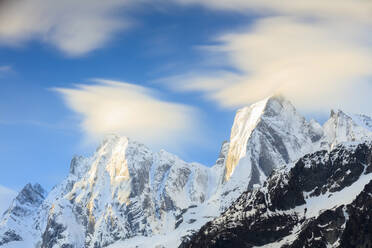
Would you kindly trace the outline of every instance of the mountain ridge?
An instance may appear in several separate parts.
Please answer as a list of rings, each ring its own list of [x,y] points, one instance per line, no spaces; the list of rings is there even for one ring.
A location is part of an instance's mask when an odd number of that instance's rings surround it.
[[[369,247],[372,243],[371,232],[367,227],[372,225],[368,212],[372,203],[372,141],[358,144],[341,144],[329,151],[322,150],[305,156],[299,160],[292,166],[275,170],[262,187],[244,192],[221,216],[206,224],[195,234],[190,239],[185,241],[180,247],[184,248],[249,247],[332,247]],[[360,223],[365,227],[360,235],[357,227]]]
[[[140,247],[147,242],[148,246],[175,247],[205,224],[221,214],[244,192],[264,183],[273,170],[292,163],[309,153],[324,149],[331,149],[340,143],[372,138],[372,132],[358,124],[362,122],[367,126],[369,117],[361,117],[356,121],[348,115],[332,114],[328,124],[322,127],[316,121],[308,121],[300,115],[292,104],[281,96],[272,96],[260,102],[256,111],[257,104],[238,111],[232,129],[230,141],[223,143],[216,164],[210,168],[197,163],[187,163],[176,156],[165,151],[154,152],[142,144],[127,138],[114,135],[107,136],[92,157],[77,156],[72,159],[68,176],[50,192],[37,208],[37,213],[30,221],[31,230],[18,228],[18,236],[26,242],[24,236],[31,236],[31,247],[111,247]],[[0,225],[0,238],[5,236],[6,224]],[[13,241],[22,247],[22,241]],[[256,112],[252,118],[251,111]]]

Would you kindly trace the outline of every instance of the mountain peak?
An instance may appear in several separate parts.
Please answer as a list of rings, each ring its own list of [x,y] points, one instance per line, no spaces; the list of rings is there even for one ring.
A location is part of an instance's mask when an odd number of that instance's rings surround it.
[[[278,130],[287,128],[289,127],[293,129],[294,127],[290,127],[293,123],[297,126],[301,126],[302,124],[306,124],[307,128],[312,126],[304,122],[306,122],[304,118],[297,114],[295,107],[282,95],[273,95],[249,106],[239,109],[235,117],[231,133],[229,150],[226,161],[226,166],[225,181],[228,181],[232,174],[240,159],[245,156],[248,142],[252,136],[252,132],[260,126],[265,129],[271,129],[265,131],[270,132],[273,128]],[[262,124],[263,121],[266,124]]]
[[[19,241],[24,241],[31,235],[27,232],[31,230],[33,233],[34,229],[31,223],[32,218],[37,214],[37,210],[43,202],[46,196],[46,192],[39,183],[34,184],[28,183],[19,193],[13,201],[9,208],[3,215],[2,219],[0,223],[0,246],[1,246],[10,242]],[[21,245],[20,247],[25,247]]]
[[[338,111],[331,110],[330,118],[323,126],[325,134],[325,141],[331,148],[340,143],[345,142],[352,142],[358,140],[364,140],[372,138],[372,123],[371,118],[367,116],[347,114],[341,110],[336,110]]]
[[[19,203],[23,204],[28,203],[35,204],[33,203],[40,204],[45,197],[46,196],[46,192],[42,187],[40,184],[36,183],[35,184],[27,183],[17,196],[16,199]]]
[[[371,132],[372,132],[372,118],[369,116],[362,114],[353,114],[355,115],[351,115],[354,121],[355,122],[359,125],[368,130]]]
[[[348,118],[349,116],[343,111],[339,109],[336,110],[332,109],[331,108],[330,118]]]
[[[126,136],[121,136],[117,134],[109,134],[105,135],[101,143],[97,149],[97,151],[100,150],[105,147],[111,147],[116,145],[121,142],[122,143],[127,143],[129,142],[129,138],[125,137]]]
[[[237,110],[237,114],[239,114],[241,112],[249,112],[253,110],[254,110],[258,111],[255,113],[262,113],[267,111],[271,109],[269,108],[274,108],[271,110],[275,110],[275,106],[280,106],[284,103],[288,103],[289,102],[283,95],[279,94],[274,94],[276,95],[272,95],[261,100],[251,104],[251,105],[243,107]]]
[[[263,112],[265,116],[274,116],[279,115],[282,111],[296,112],[296,110],[292,103],[282,95],[274,95],[266,99],[266,104],[265,108]]]

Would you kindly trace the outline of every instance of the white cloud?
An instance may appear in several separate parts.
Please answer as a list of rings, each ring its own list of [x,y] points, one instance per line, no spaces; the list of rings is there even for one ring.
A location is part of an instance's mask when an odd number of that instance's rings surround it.
[[[295,0],[297,1],[289,0],[248,0],[206,0],[202,1],[196,0],[172,0],[181,4],[191,4],[202,5],[209,8],[227,11],[235,11],[243,13],[250,13],[255,12],[264,15],[273,15],[277,14],[281,15],[303,17],[313,17],[329,19],[338,19],[342,18],[351,21],[372,22],[372,17],[371,13],[372,5],[372,1],[360,0]]]
[[[233,108],[251,103],[275,93],[281,93],[293,100],[296,105],[307,111],[329,111],[329,108],[342,108],[348,111],[361,112],[372,114],[372,83],[367,83],[372,76],[372,40],[371,29],[372,17],[369,13],[372,8],[372,1],[351,1],[345,0],[337,1],[337,9],[335,1],[279,1],[239,1],[219,1],[209,0],[202,3],[210,7],[240,11],[249,9],[264,11],[262,16],[251,26],[224,34],[213,41],[217,44],[205,48],[206,58],[218,54],[212,58],[223,58],[218,62],[235,70],[226,72],[208,67],[205,73],[196,72],[169,78],[165,81],[173,88],[186,91],[194,90],[204,92],[207,98],[217,101],[222,107]],[[194,2],[191,0],[179,0],[185,3]]]
[[[105,80],[96,80],[97,84],[91,85],[78,85],[77,88],[68,89],[64,88],[58,88],[57,91],[62,94],[68,106],[82,118],[81,127],[83,131],[89,139],[96,140],[107,134],[114,133],[124,135],[134,139],[159,148],[161,147],[179,146],[185,142],[189,142],[197,136],[195,128],[197,120],[197,115],[196,110],[189,106],[161,100],[158,94],[153,90],[140,86],[121,82]]]
[[[0,219],[2,215],[7,209],[8,209],[13,199],[16,197],[17,193],[14,191],[10,189],[0,185]]]
[[[162,4],[175,3],[187,5],[192,4],[222,11],[234,11],[243,14],[259,13],[255,25],[228,33],[217,38],[218,44],[207,48],[206,62],[209,66],[207,73],[199,73],[202,69],[198,68],[191,73],[168,79],[179,83],[171,87],[184,90],[197,90],[205,93],[207,98],[218,102],[224,107],[234,107],[244,105],[278,91],[287,95],[302,107],[311,111],[331,107],[340,107],[355,111],[369,112],[371,84],[363,80],[371,76],[372,26],[372,1],[364,0],[248,0],[165,0],[157,3]],[[115,33],[131,25],[125,13],[133,7],[149,1],[119,0],[70,0],[60,1],[38,0],[6,0],[1,2],[0,11],[0,43],[12,45],[35,39],[54,45],[70,55],[81,55],[100,47],[109,41]],[[211,70],[210,66],[215,64],[229,66],[239,73],[216,70]]]
[[[113,38],[114,34],[132,25],[128,13],[138,6],[153,2],[149,0],[68,0],[60,1],[38,0],[2,0],[0,4],[0,44],[19,45],[31,40],[38,40],[54,46],[72,56],[79,56],[101,47]],[[342,17],[347,20],[372,23],[372,18],[371,14],[372,2],[364,0],[296,0],[285,0],[281,1],[273,0],[184,0],[157,0],[154,5],[165,5],[171,3],[176,3],[186,5],[192,4],[199,5],[214,9],[236,11],[243,13],[259,12],[265,15],[274,13],[282,15],[317,17],[329,19]]]
[[[97,0],[81,0],[77,1],[73,0],[54,1],[44,0],[5,0],[0,3],[0,44],[14,45],[18,45],[30,40],[40,40],[53,45],[69,55],[76,56],[84,54],[102,46],[111,39],[114,33],[127,27],[130,25],[130,21],[124,17],[119,16],[119,11],[130,7],[136,1],[130,0],[109,0],[105,1]]]

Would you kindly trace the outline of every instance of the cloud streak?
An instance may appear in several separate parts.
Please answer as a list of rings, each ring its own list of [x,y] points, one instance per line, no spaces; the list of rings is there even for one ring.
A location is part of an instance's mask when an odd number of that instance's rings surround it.
[[[345,19],[351,21],[355,21],[371,23],[372,19],[371,13],[372,7],[372,2],[363,0],[314,0],[310,1],[306,0],[299,0],[295,1],[289,0],[284,0],[280,1],[274,0],[206,0],[202,1],[194,0],[172,0],[178,3],[186,5],[192,4],[205,6],[205,7],[218,10],[239,12],[245,14],[254,12],[262,14],[263,16],[272,15],[277,15],[297,17],[312,17],[326,19],[332,19],[336,20]]]
[[[368,14],[372,8],[372,4],[368,1],[349,1],[345,0],[337,1],[340,8],[335,8],[336,1],[283,1],[278,6],[277,1],[219,1],[209,0],[202,3],[208,7],[223,8],[241,12],[243,10],[262,11],[263,16],[258,19],[252,26],[221,35],[214,40],[217,45],[205,46],[204,51],[207,57],[222,58],[218,63],[234,69],[229,71],[204,67],[207,72],[194,72],[169,78],[165,80],[173,89],[184,91],[199,91],[204,93],[206,98],[218,102],[222,107],[233,108],[246,105],[275,93],[282,93],[291,99],[298,106],[306,111],[322,111],[334,107],[342,108],[348,111],[362,112],[372,114],[370,107],[372,103],[371,97],[372,85],[369,81],[372,76],[372,54],[370,29],[372,21],[372,16]],[[187,1],[179,0],[184,3],[189,3],[194,1]]]
[[[110,0],[106,1],[94,0],[81,0],[77,1],[71,0],[60,1],[38,0],[6,0],[0,2],[0,44],[13,46],[22,44],[31,40],[39,40],[52,45],[71,56],[80,56],[101,47],[112,39],[113,35],[119,31],[129,27],[132,23],[124,16],[119,16],[119,10],[124,10],[131,7],[134,1],[130,0]]]
[[[280,92],[286,95],[302,108],[312,111],[332,107],[341,107],[353,111],[362,111],[371,113],[367,106],[372,104],[370,100],[371,84],[366,81],[371,77],[372,39],[372,1],[360,0],[285,0],[281,1],[273,0],[163,0],[157,4],[199,5],[214,10],[236,12],[242,14],[259,13],[254,25],[220,35],[213,41],[216,45],[204,47],[206,68],[196,68],[190,73],[168,78],[168,83],[175,89],[185,91],[199,91],[204,93],[207,98],[218,102],[222,107],[231,108],[248,104],[274,93]],[[70,0],[55,2],[44,0],[6,0],[1,2],[0,11],[0,44],[20,44],[32,40],[39,40],[52,45],[71,56],[80,56],[103,46],[112,39],[115,34],[132,25],[126,11],[149,1],[117,0],[102,1],[98,0]],[[222,71],[210,66],[215,65],[232,68],[230,71]]]
[[[90,140],[96,140],[107,134],[114,133],[124,135],[137,140],[156,147],[179,145],[183,142],[190,142],[187,137],[195,137],[197,118],[197,111],[189,106],[162,100],[157,92],[151,89],[136,85],[120,82],[100,79],[95,80],[96,84],[90,85],[79,85],[75,88],[60,88],[54,89],[62,95],[68,107],[75,112],[81,117],[81,129]],[[191,133],[195,135],[186,135]]]

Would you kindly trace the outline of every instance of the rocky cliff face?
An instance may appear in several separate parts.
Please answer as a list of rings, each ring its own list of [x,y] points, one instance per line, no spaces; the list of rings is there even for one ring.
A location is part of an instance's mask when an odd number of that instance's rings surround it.
[[[280,167],[290,168],[297,159],[305,160],[305,154],[325,149],[322,153],[335,148],[340,143],[351,141],[359,142],[371,139],[370,119],[365,116],[352,116],[340,112],[332,114],[329,121],[322,127],[314,121],[306,121],[287,100],[279,96],[273,96],[251,106],[238,111],[233,125],[230,141],[223,143],[215,166],[208,167],[195,163],[187,163],[176,156],[165,151],[153,152],[144,145],[130,139],[113,135],[105,139],[92,157],[73,157],[68,176],[46,196],[39,186],[32,186],[33,196],[41,196],[31,204],[18,201],[18,205],[33,206],[14,222],[9,214],[4,217],[0,226],[0,247],[37,247],[57,248],[83,247],[90,248],[111,247],[176,247],[195,233],[206,223],[217,217],[231,205],[245,191],[258,188],[263,185],[274,170]],[[271,219],[260,227],[265,227],[270,223],[286,219],[289,224],[278,237],[285,237],[304,217],[291,214],[287,216],[277,216],[279,220]],[[273,198],[284,211],[292,211],[293,206],[298,207],[303,203],[300,196],[289,190],[297,187],[294,183],[286,190],[293,195],[290,201],[296,201],[289,206],[282,206],[284,195],[278,195]],[[258,197],[250,208],[261,211],[261,206],[265,205],[266,198]],[[281,173],[276,173],[276,178],[285,178],[289,175],[284,168]],[[261,194],[255,190],[245,194]],[[309,172],[305,169],[297,175]],[[28,222],[24,227],[19,225],[24,222]],[[318,165],[317,170],[324,168]]]
[[[223,195],[228,195],[232,193],[236,197],[249,188],[256,184],[261,185],[275,168],[292,162],[299,158],[305,154],[318,149],[320,145],[320,140],[325,136],[322,127],[314,121],[309,122],[297,112],[294,106],[287,100],[280,96],[273,96],[246,108],[240,109],[237,113],[231,133],[230,144],[226,162],[226,175],[225,173],[226,186]]]
[[[203,226],[189,241],[183,243],[181,247],[197,248],[202,247],[269,247],[370,247],[372,240],[370,210],[372,199],[372,142],[359,144],[339,145],[329,152],[323,150],[305,156],[298,160],[294,165],[274,171],[262,187],[245,192],[219,217]]]

